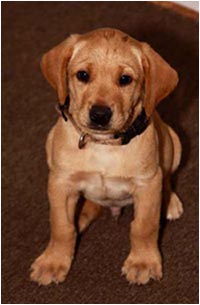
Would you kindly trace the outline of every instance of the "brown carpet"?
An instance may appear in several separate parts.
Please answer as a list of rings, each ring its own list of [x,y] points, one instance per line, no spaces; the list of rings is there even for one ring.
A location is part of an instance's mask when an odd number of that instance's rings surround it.
[[[198,23],[192,20],[145,2],[2,2],[2,24],[3,34],[2,65],[3,69],[2,76],[2,186],[2,303],[141,303],[198,303],[198,297]],[[131,207],[126,208],[118,224],[114,222],[106,209],[101,217],[80,238],[77,255],[67,280],[58,286],[40,287],[29,281],[29,268],[34,258],[39,255],[46,245],[49,237],[48,204],[46,189],[48,169],[46,164],[44,147],[47,134],[57,118],[54,107],[57,98],[44,79],[40,71],[39,62],[42,54],[71,33],[81,33],[103,26],[117,27],[140,40],[149,42],[159,53],[173,65],[180,75],[180,82],[174,93],[158,107],[162,117],[179,133],[183,146],[183,158],[175,180],[175,188],[184,203],[185,212],[182,218],[175,222],[164,222],[161,232],[161,247],[164,265],[164,277],[160,283],[152,282],[143,287],[130,286],[120,274],[122,264],[129,252],[129,226],[132,215]]]

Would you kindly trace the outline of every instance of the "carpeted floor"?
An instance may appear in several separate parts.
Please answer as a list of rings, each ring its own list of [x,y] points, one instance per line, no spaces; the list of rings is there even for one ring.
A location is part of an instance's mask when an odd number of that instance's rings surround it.
[[[198,303],[198,23],[192,20],[145,2],[2,2],[2,27],[3,31],[2,42],[2,156],[2,303],[157,303]],[[180,82],[174,93],[158,107],[162,117],[179,133],[183,146],[183,158],[175,180],[175,188],[184,203],[185,212],[182,218],[176,222],[164,223],[161,230],[161,247],[164,265],[164,277],[160,283],[152,282],[145,286],[130,286],[120,274],[121,267],[129,251],[129,226],[132,215],[131,207],[126,208],[118,224],[112,219],[108,210],[90,227],[80,239],[75,261],[66,281],[58,286],[40,287],[29,281],[29,268],[35,257],[39,255],[46,245],[49,237],[48,204],[46,189],[48,169],[46,164],[44,147],[47,134],[57,117],[54,107],[57,98],[44,79],[40,71],[39,62],[43,53],[72,33],[81,33],[104,26],[116,27],[143,41],[150,43],[179,72]]]

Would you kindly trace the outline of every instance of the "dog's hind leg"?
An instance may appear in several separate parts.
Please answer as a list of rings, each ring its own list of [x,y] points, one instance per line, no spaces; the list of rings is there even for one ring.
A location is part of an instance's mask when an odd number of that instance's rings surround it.
[[[81,232],[85,230],[90,224],[93,221],[100,215],[102,207],[101,206],[94,203],[88,200],[85,200],[82,210],[81,210],[79,218],[78,223],[79,232]]]
[[[168,174],[164,179],[164,185],[163,183],[164,189],[164,198],[166,209],[166,218],[170,220],[174,220],[180,218],[183,212],[183,206],[181,201],[174,191],[172,191],[170,178],[170,174]],[[172,140],[173,146],[173,160],[172,164],[171,173],[173,173],[178,167],[180,163],[181,156],[181,152],[182,150],[180,141],[178,137],[172,128],[168,126],[168,129]]]
[[[166,218],[170,220],[174,220],[180,218],[180,217],[183,213],[183,206],[181,201],[174,191],[173,193],[171,188],[171,184],[170,177],[165,177],[164,182],[164,202],[165,208]]]

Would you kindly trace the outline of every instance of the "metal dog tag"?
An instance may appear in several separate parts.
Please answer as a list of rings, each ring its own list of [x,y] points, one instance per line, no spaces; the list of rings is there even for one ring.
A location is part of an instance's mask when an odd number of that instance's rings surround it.
[[[80,135],[78,146],[80,150],[81,149],[85,146],[86,143],[85,142],[85,137],[88,135],[83,133]]]

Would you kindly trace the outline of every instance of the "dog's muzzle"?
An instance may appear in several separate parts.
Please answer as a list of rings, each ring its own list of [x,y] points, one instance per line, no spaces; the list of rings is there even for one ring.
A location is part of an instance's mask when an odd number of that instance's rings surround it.
[[[77,131],[80,135],[78,146],[81,150],[86,144],[86,143],[91,141],[99,144],[116,145],[125,145],[129,143],[134,137],[139,135],[144,132],[149,124],[150,118],[147,117],[144,107],[143,106],[141,112],[132,123],[131,121],[126,128],[124,127],[125,130],[119,131],[114,133],[111,138],[107,140],[103,140],[97,139],[92,135],[87,133],[82,132],[82,131],[76,124],[72,116],[69,112],[69,96],[68,96],[64,105],[58,104],[57,110],[59,111],[65,121],[70,120],[74,126]],[[112,112],[110,108],[106,106],[95,105],[91,108],[89,116],[93,124],[95,124],[97,130],[100,125],[103,129],[109,122],[112,116]]]

